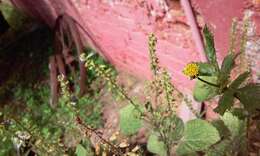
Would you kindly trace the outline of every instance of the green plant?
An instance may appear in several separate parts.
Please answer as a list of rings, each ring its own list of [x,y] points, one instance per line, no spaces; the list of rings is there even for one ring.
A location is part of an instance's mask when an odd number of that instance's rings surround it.
[[[205,53],[209,62],[193,62],[194,66],[188,66],[184,69],[184,73],[188,76],[193,79],[197,79],[196,85],[194,89],[194,98],[198,101],[203,101],[211,99],[217,95],[221,95],[218,106],[215,110],[219,114],[223,115],[226,111],[231,109],[236,99],[238,99],[242,105],[244,109],[251,113],[255,112],[256,110],[260,108],[260,84],[245,83],[246,79],[250,76],[250,72],[246,71],[243,73],[237,76],[237,78],[231,81],[230,78],[231,72],[235,66],[235,61],[237,57],[245,52],[247,30],[248,24],[248,20],[245,20],[241,39],[239,52],[235,53],[236,46],[235,48],[234,44],[236,43],[235,39],[236,29],[236,23],[233,24],[231,39],[231,43],[228,55],[224,59],[220,67],[217,61],[213,36],[206,26],[203,31],[205,39],[206,49]],[[197,69],[197,73],[190,72],[193,68]]]
[[[220,140],[219,134],[216,128],[208,122],[200,119],[196,119],[185,124],[176,114],[177,101],[173,95],[175,93],[178,97],[182,97],[182,94],[171,84],[171,78],[166,70],[159,66],[159,61],[156,55],[156,48],[157,39],[152,33],[149,37],[149,48],[151,64],[151,69],[153,73],[153,79],[148,87],[148,89],[152,95],[150,99],[143,105],[140,104],[132,98],[128,96],[127,92],[120,86],[116,82],[115,77],[108,66],[101,66],[93,62],[91,53],[87,55],[81,55],[81,60],[85,62],[85,66],[90,70],[92,70],[99,76],[105,79],[112,90],[121,97],[129,102],[129,104],[120,110],[120,129],[123,134],[129,136],[136,134],[141,127],[145,126],[149,131],[150,135],[148,139],[147,147],[149,151],[159,155],[171,155],[173,151],[177,151],[178,154],[183,155],[196,152],[197,151],[201,151],[206,149]]]
[[[235,35],[237,34],[237,23],[234,21],[231,34],[231,41],[228,55],[224,59],[220,67],[216,58],[216,51],[214,45],[214,39],[212,34],[206,26],[203,31],[205,39],[206,50],[205,53],[209,62],[193,62],[186,67],[183,72],[192,79],[197,79],[197,81],[194,90],[194,98],[198,101],[206,101],[220,95],[217,108],[213,110],[221,115],[220,119],[213,121],[213,125],[217,128],[220,134],[222,134],[220,141],[207,149],[205,154],[208,156],[226,156],[247,155],[248,145],[247,135],[248,131],[249,121],[253,115],[259,113],[260,103],[260,84],[253,84],[246,81],[250,75],[250,71],[246,71],[237,76],[237,78],[231,80],[231,75],[232,71],[235,67],[236,59],[239,55],[243,55],[245,53],[245,49],[247,38],[248,21],[247,17],[243,23],[243,29],[241,35],[239,51],[235,53],[237,48],[235,43],[237,43]]]
[[[50,155],[59,155],[72,152],[80,141],[86,142],[86,140],[81,138],[81,134],[75,122],[75,114],[80,115],[85,122],[95,128],[102,126],[101,117],[101,106],[97,100],[98,94],[96,94],[79,98],[72,96],[74,95],[67,90],[67,82],[66,85],[62,84],[62,96],[56,108],[49,107],[49,88],[44,84],[40,84],[34,85],[34,88],[24,88],[19,86],[14,90],[16,90],[13,101],[19,104],[13,108],[7,106],[2,110],[1,119],[2,120],[0,133],[1,139],[1,147],[6,147],[0,149],[0,155],[16,155],[12,153],[27,154],[31,152],[41,155],[45,155],[47,153]],[[17,132],[29,133],[30,138],[26,140],[22,140],[16,136]]]
[[[230,75],[232,70],[235,66],[235,60],[240,53],[244,53],[246,40],[247,29],[248,25],[246,20],[243,28],[241,44],[239,53],[235,53],[235,41],[231,41],[230,53],[225,58],[220,68],[216,56],[213,35],[206,26],[203,31],[205,39],[206,49],[205,53],[209,62],[193,62],[187,65],[183,72],[192,79],[198,79],[194,89],[194,98],[199,101],[206,101],[220,95],[219,104],[215,111],[222,115],[219,119],[211,122],[201,119],[195,119],[185,123],[176,115],[177,103],[176,98],[183,98],[189,107],[196,116],[201,117],[202,115],[194,110],[190,105],[188,101],[171,83],[171,78],[166,70],[160,67],[158,58],[156,55],[156,47],[157,39],[152,33],[149,37],[149,52],[151,68],[153,75],[153,79],[148,87],[150,99],[143,105],[129,97],[126,91],[116,83],[115,77],[108,66],[102,66],[93,62],[91,53],[87,55],[81,55],[81,60],[85,62],[85,66],[99,76],[106,80],[112,91],[116,93],[121,97],[130,103],[120,110],[120,129],[123,134],[127,136],[131,136],[137,133],[141,127],[146,127],[149,131],[149,136],[147,144],[147,149],[151,152],[162,156],[177,153],[177,155],[196,155],[201,152],[208,156],[219,156],[247,154],[247,137],[246,139],[248,117],[245,115],[251,112],[256,112],[259,107],[260,88],[259,84],[249,84],[244,82],[249,76],[251,72],[245,72],[241,74],[234,80],[230,82]],[[239,108],[235,108],[233,105],[236,97],[242,103]],[[235,40],[234,34],[236,34],[236,23],[234,23],[231,39]]]

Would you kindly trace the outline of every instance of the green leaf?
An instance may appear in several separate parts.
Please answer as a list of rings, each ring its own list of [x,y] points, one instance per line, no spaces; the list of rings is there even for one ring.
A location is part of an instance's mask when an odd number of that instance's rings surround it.
[[[176,115],[172,115],[172,116],[162,119],[162,124],[161,122],[162,128],[160,128],[160,131],[164,132],[165,137],[169,138],[169,142],[175,142],[181,139],[183,135],[184,129],[184,124],[183,120]]]
[[[199,75],[202,76],[210,76],[217,75],[217,70],[216,72],[215,66],[209,63],[198,62],[196,63],[199,67]]]
[[[238,89],[238,91],[236,95],[237,97],[244,106],[244,108],[250,112],[255,110],[256,109],[260,109],[260,84],[248,84],[248,85],[242,88]]]
[[[171,120],[173,120],[170,122],[174,124],[170,126],[174,127],[172,129],[172,133],[171,131],[172,135],[171,136],[174,141],[177,141],[181,139],[183,135],[184,129],[184,123],[182,119],[175,115]]]
[[[232,67],[233,69],[234,63],[234,58],[235,58],[234,54],[228,54],[224,59],[221,66],[221,71],[224,73],[229,73],[230,70],[231,72]]]
[[[76,148],[76,155],[79,156],[87,156],[88,154],[86,149],[80,144],[78,144]]]
[[[147,149],[151,152],[155,154],[158,154],[160,156],[166,156],[167,154],[166,148],[164,143],[158,139],[160,138],[155,134],[151,134],[149,137],[147,144]]]
[[[214,109],[214,111],[220,114],[221,115],[222,115],[233,106],[234,100],[234,91],[232,90],[228,90],[226,91],[225,91],[223,95],[221,97],[218,102],[218,106]]]
[[[219,120],[215,120],[210,123],[217,129],[219,133],[221,138],[226,138],[230,136],[231,134],[230,130],[228,128],[223,121],[218,119]]]
[[[210,63],[214,65],[217,69],[218,67],[216,56],[216,53],[214,43],[214,39],[213,34],[212,34],[207,26],[205,26],[203,30],[203,32],[205,40],[206,50],[205,48],[205,53]]]
[[[250,74],[251,73],[247,71],[241,74],[231,83],[230,88],[236,89],[239,88],[242,83],[249,77]]]
[[[230,148],[231,141],[227,139],[223,140],[219,143],[215,145],[214,145],[206,152],[206,156],[227,156],[227,152]]]
[[[176,153],[179,155],[183,155],[191,153],[197,151],[201,151],[206,149],[220,140],[220,137],[218,132],[216,128],[212,125],[206,121],[204,120],[199,119],[195,119],[195,120],[188,121],[185,127],[184,134],[184,136],[181,141],[177,148]]]
[[[208,85],[208,84],[199,80],[197,80],[195,86],[194,90],[193,91],[193,95],[195,100],[201,102],[209,99],[217,95],[218,93],[218,88],[213,86]],[[210,76],[200,76],[200,78],[208,82],[216,84],[217,78],[218,77]]]
[[[233,154],[230,155],[235,155],[234,153],[238,153],[238,155],[248,155],[246,146],[247,142],[246,133],[247,135],[246,127],[247,129],[247,124],[246,120],[241,120],[236,116],[229,112],[226,112],[221,118],[225,124],[228,128],[231,133],[231,137],[230,139],[232,140],[230,144],[230,149],[233,153]]]
[[[226,112],[221,118],[224,123],[231,133],[231,134],[233,138],[237,136],[242,135],[241,133],[243,130],[245,126],[245,122],[244,120],[240,120],[237,116],[235,116],[231,113],[230,112]]]
[[[234,101],[234,95],[236,91],[236,89],[240,87],[241,84],[245,81],[248,76],[249,76],[250,72],[245,72],[241,74],[230,84],[229,88],[232,88],[227,90],[226,90],[220,99],[218,103],[218,107],[214,109],[214,111],[220,114],[221,115],[222,115],[228,110],[230,110],[233,105]]]
[[[228,54],[224,59],[221,66],[221,70],[220,72],[218,82],[219,80],[219,84],[223,84],[226,85],[229,79],[231,71],[234,67],[235,63],[235,58],[239,55],[237,54],[238,55],[232,54]]]
[[[4,2],[6,3],[1,3],[0,6],[0,10],[5,18],[12,29],[17,30],[21,29],[24,24],[25,24],[26,20],[26,19],[25,15],[12,5],[8,3]]]
[[[232,110],[232,114],[237,117],[241,120],[243,120],[247,118],[248,116],[249,118],[249,114],[248,111],[243,108],[233,108]]]
[[[120,130],[121,130],[123,134],[127,135],[131,135],[136,133],[142,126],[141,113],[136,110],[136,109],[133,105],[129,104],[120,110]]]

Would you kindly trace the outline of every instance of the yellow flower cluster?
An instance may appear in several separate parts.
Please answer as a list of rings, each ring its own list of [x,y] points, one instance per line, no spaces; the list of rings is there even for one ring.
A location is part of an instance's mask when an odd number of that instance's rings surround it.
[[[187,64],[183,71],[183,72],[185,75],[191,77],[189,78],[194,78],[198,76],[199,72],[199,68],[197,64],[193,63],[188,63],[190,64]]]

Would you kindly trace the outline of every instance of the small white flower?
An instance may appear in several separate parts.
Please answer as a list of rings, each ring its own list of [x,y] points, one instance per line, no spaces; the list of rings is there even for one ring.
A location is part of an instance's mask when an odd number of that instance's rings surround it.
[[[19,149],[24,143],[24,141],[16,137],[14,137],[13,136],[12,141],[16,149]]]
[[[76,102],[71,102],[70,104],[73,106],[77,105],[76,104]]]
[[[24,140],[29,140],[31,136],[28,132],[24,131],[18,131],[14,134],[16,134],[16,137],[17,135],[19,139]]]
[[[82,53],[79,58],[80,60],[80,61],[84,62],[86,59],[86,54],[84,53]]]

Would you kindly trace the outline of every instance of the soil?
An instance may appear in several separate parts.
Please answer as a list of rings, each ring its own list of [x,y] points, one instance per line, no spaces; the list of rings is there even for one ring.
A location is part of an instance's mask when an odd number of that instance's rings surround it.
[[[119,126],[119,111],[120,109],[128,104],[127,101],[121,100],[115,100],[115,95],[114,95],[105,88],[104,87],[101,91],[102,97],[101,95],[100,101],[103,107],[102,111],[104,124],[103,128],[100,128],[98,131],[102,133],[102,137],[108,140],[115,133],[120,131]],[[119,72],[117,79],[117,81],[127,92],[130,97],[134,97],[136,99],[140,102],[144,102],[145,100],[144,91],[145,85],[145,81],[141,80],[138,79],[128,74],[123,72]],[[141,144],[145,143],[147,138],[146,134],[146,130],[144,128],[140,130],[138,134],[130,138],[129,141],[133,144],[137,144],[135,143]],[[95,144],[99,141],[98,140],[94,135],[92,138],[92,143]],[[125,139],[125,137],[121,136],[121,140]]]

